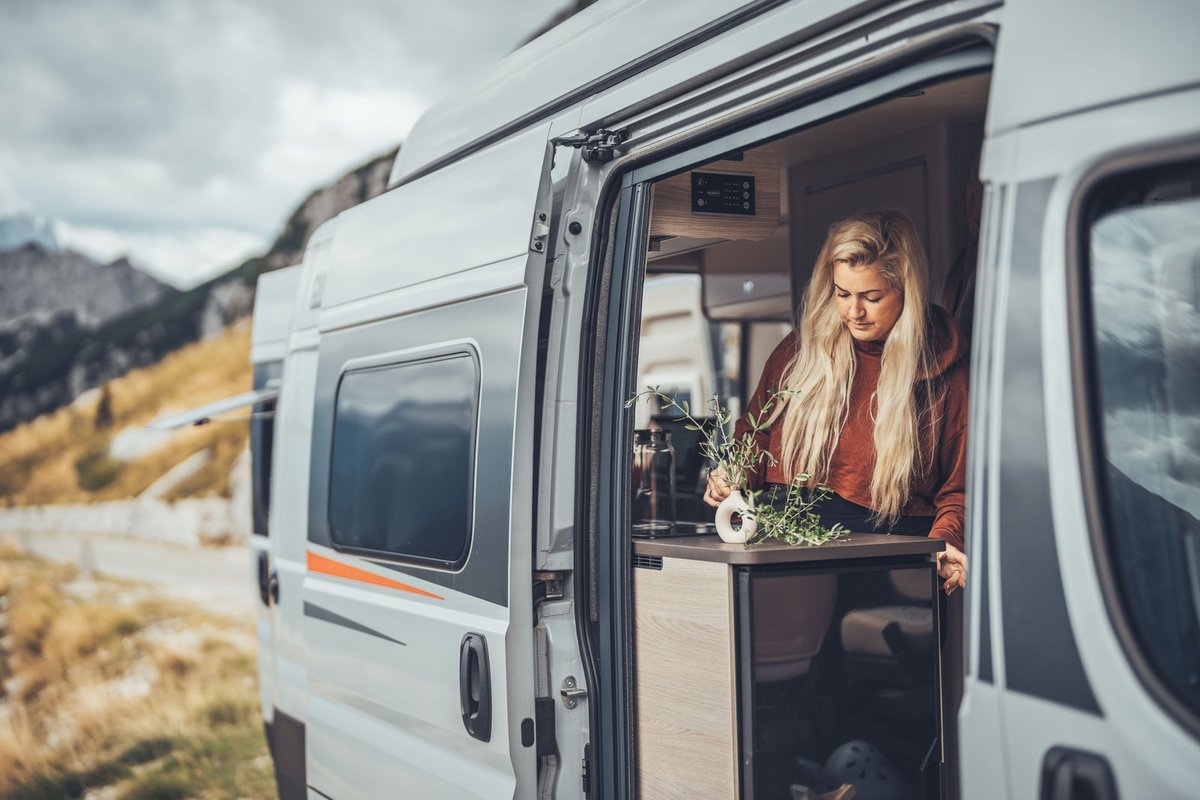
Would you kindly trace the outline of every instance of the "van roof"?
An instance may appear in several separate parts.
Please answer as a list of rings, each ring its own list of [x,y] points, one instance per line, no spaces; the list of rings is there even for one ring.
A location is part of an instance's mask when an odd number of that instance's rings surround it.
[[[577,13],[488,70],[464,90],[436,104],[419,119],[394,164],[388,188],[413,179],[543,119],[547,119],[579,105],[586,98],[622,82],[706,38],[749,17],[777,6],[779,0],[693,0],[682,14],[680,5],[646,0],[604,0]]]

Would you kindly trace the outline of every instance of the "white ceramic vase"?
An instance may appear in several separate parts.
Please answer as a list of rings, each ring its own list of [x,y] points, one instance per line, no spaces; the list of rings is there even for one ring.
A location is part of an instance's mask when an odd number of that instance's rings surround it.
[[[739,490],[734,490],[717,507],[715,519],[715,525],[719,536],[726,543],[743,544],[753,536],[757,528],[757,523],[753,517],[747,514],[752,511],[752,506],[747,502]],[[740,526],[735,528],[732,519],[735,514],[740,515],[741,521]]]

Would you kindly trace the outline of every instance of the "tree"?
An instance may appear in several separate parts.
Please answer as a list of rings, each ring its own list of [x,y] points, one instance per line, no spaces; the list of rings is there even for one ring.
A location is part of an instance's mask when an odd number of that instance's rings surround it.
[[[95,429],[107,428],[113,424],[114,418],[110,385],[106,382],[102,387],[100,399],[96,409],[94,424]]]

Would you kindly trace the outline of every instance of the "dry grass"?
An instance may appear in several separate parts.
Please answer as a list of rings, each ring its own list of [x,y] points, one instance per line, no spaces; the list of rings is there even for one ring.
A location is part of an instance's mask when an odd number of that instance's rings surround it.
[[[111,581],[80,581],[72,567],[54,567],[9,551],[0,551],[0,602],[8,613],[0,618],[0,799],[78,798],[102,790],[101,796],[127,800],[134,798],[249,798],[274,796],[274,786],[262,731],[254,674],[253,633],[249,624],[232,623],[184,604],[160,600],[132,585]]]
[[[169,410],[183,410],[250,389],[252,371],[249,363],[250,325],[241,321],[211,340],[192,344],[145,368],[134,370],[109,384],[113,417],[112,425],[96,427],[97,394],[0,435],[0,500],[10,505],[85,502],[136,496],[174,465],[200,450],[208,449],[213,457],[209,464],[168,495],[168,499],[229,492],[229,471],[248,438],[247,423],[219,423],[181,430],[164,445],[127,463],[105,461],[104,454],[112,437],[125,428],[141,426]]]

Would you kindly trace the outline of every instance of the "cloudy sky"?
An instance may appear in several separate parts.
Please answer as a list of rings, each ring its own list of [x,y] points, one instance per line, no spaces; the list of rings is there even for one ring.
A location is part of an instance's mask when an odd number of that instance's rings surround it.
[[[567,4],[568,0],[353,0],[337,4],[315,0],[0,0],[0,214],[29,213],[57,220],[60,241],[106,261],[124,253],[157,276],[186,287],[225,270],[269,245],[291,209],[311,190],[400,142],[423,110],[502,58]]]

